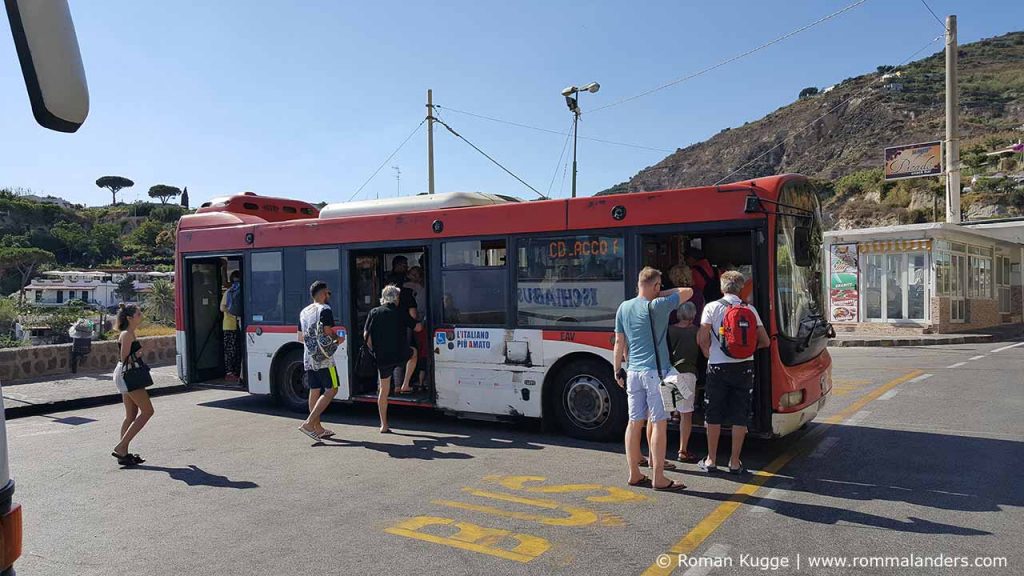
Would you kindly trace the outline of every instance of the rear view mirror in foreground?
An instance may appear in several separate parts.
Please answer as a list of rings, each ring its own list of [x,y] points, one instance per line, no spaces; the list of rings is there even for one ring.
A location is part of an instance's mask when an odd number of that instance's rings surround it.
[[[803,226],[796,226],[793,230],[793,258],[796,265],[802,267],[806,267],[812,264],[811,236],[809,227]]]
[[[73,22],[66,0],[4,0],[33,113],[38,123],[44,127],[61,132],[75,132],[86,119],[89,109],[89,94]]]

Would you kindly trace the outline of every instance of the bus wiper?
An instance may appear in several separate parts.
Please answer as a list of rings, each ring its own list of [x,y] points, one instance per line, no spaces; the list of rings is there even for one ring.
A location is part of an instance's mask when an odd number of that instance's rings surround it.
[[[813,322],[804,341],[799,348],[797,352],[801,352],[809,347],[812,339],[814,335],[815,330],[819,323],[823,321],[823,316],[820,314],[813,314],[809,316],[813,321]]]

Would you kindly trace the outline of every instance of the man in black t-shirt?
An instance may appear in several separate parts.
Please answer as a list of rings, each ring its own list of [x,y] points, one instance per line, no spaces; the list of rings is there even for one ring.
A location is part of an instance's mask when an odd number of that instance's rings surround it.
[[[407,313],[402,311],[398,305],[400,288],[389,284],[382,290],[381,305],[371,310],[366,322],[363,336],[367,346],[373,351],[376,361],[379,379],[378,408],[381,421],[380,433],[390,432],[387,421],[387,407],[392,377],[395,369],[405,362],[406,378],[410,378],[415,370],[417,353],[415,349],[409,346],[408,330],[421,331],[423,326]]]

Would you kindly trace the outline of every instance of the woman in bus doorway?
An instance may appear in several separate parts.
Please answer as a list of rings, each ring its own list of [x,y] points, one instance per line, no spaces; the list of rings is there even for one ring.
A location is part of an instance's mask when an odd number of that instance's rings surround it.
[[[137,358],[142,346],[136,338],[136,331],[142,320],[142,313],[138,306],[121,304],[117,316],[117,327],[121,332],[118,339],[119,347],[119,360],[115,368],[113,377],[116,387],[121,394],[125,410],[125,416],[120,429],[120,442],[113,448],[112,455],[123,466],[132,466],[146,462],[139,455],[128,452],[129,444],[153,416],[154,410],[148,393],[144,387],[137,387],[138,378],[130,377],[128,382],[125,377],[127,371],[139,369],[139,365],[146,366]]]
[[[379,377],[378,408],[381,422],[380,433],[390,433],[387,418],[388,398],[395,369],[405,362],[407,372],[415,369],[416,351],[410,347],[407,330],[411,329],[415,332],[422,332],[422,324],[399,306],[400,290],[399,286],[389,285],[382,290],[380,306],[371,310],[366,321],[363,337],[367,347],[372,351],[375,358]]]

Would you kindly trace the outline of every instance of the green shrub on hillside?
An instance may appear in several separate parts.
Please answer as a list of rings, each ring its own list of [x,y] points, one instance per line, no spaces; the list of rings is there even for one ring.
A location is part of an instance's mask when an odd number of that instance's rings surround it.
[[[857,171],[846,175],[840,178],[836,181],[834,186],[835,194],[840,197],[862,193],[879,189],[883,181],[883,177],[882,170],[878,168],[871,168]]]

